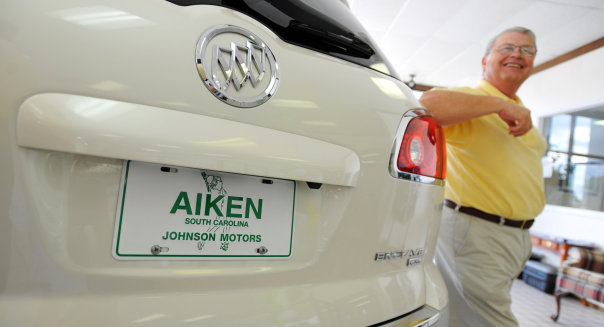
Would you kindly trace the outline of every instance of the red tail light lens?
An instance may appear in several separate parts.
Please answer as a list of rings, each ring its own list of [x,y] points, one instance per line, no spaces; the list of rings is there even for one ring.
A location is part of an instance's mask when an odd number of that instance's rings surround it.
[[[432,117],[426,116],[421,116],[411,119],[406,128],[401,144],[397,160],[397,166],[400,171],[440,179],[444,179],[446,174],[446,167],[444,134],[441,127],[436,123]]]

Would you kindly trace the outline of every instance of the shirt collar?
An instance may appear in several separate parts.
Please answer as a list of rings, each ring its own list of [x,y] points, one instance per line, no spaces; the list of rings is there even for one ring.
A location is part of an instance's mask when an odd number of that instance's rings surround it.
[[[503,93],[498,89],[486,80],[482,79],[477,87],[479,89],[483,91],[489,95],[499,97],[507,100],[508,101],[513,103],[522,105],[522,102],[518,96],[515,96],[515,98],[510,98]]]

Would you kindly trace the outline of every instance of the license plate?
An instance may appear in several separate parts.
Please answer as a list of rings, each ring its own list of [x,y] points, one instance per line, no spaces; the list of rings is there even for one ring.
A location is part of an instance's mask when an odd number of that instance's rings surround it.
[[[121,260],[143,260],[184,259],[199,260],[289,258],[292,253],[295,185],[293,181],[205,170],[131,161],[127,161],[122,172],[121,184],[117,209],[112,252],[114,258]]]

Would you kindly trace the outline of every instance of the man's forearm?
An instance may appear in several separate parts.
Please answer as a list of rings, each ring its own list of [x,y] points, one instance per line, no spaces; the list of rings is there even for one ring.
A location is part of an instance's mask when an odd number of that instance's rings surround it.
[[[514,136],[522,136],[532,128],[531,111],[524,107],[493,96],[474,95],[465,93],[445,90],[426,91],[419,100],[422,104],[434,117],[437,122],[442,126],[446,126],[455,124],[493,113],[497,113],[502,120],[509,126],[509,133]]]
[[[468,94],[459,92],[443,90],[435,90],[433,91],[425,92],[420,99],[423,106],[434,116],[435,120],[443,126],[451,125],[493,113],[498,113],[502,108],[501,102],[505,100],[494,97]]]

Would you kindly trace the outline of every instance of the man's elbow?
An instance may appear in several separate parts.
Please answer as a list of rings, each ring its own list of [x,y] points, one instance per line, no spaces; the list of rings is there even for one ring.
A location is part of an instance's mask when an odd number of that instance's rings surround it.
[[[429,91],[424,93],[423,93],[419,100],[423,107],[432,115],[434,119],[439,125],[444,126],[446,125],[446,120],[444,116],[443,118],[441,107],[439,104],[437,91]]]

